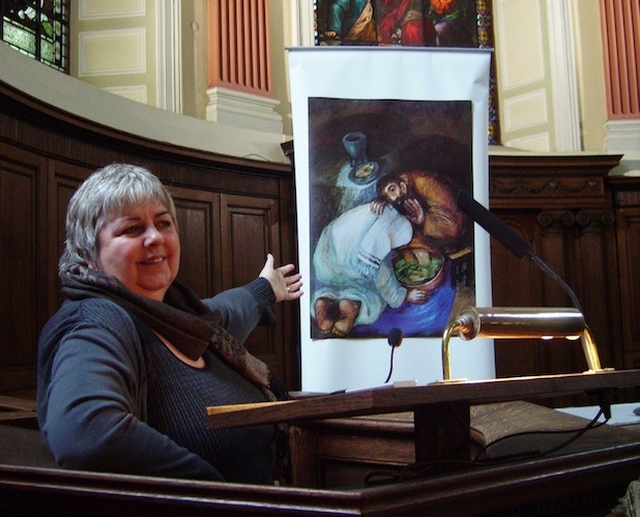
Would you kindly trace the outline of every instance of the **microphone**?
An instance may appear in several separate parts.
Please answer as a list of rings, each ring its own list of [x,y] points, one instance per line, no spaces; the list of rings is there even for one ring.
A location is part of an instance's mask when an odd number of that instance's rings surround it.
[[[531,261],[546,273],[564,289],[571,299],[575,307],[582,313],[582,309],[575,293],[543,260],[530,252],[531,248],[529,244],[491,212],[473,198],[464,190],[460,190],[457,197],[457,207],[475,222],[483,228],[509,250],[519,259],[525,256],[529,257]]]
[[[388,344],[393,347],[398,347],[401,345],[403,338],[403,331],[398,328],[393,328],[389,330],[388,339]]]
[[[393,327],[395,328],[390,329],[388,336],[388,343],[391,347],[390,366],[389,372],[384,384],[388,383],[392,375],[393,369],[394,355],[395,349],[401,345],[403,338],[403,333],[401,329]]]

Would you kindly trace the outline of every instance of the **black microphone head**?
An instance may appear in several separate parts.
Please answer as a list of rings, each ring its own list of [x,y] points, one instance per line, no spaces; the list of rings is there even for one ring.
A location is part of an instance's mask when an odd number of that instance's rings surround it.
[[[403,331],[398,328],[392,328],[389,332],[388,337],[388,341],[389,345],[393,347],[397,347],[401,345],[403,338]]]
[[[460,190],[457,197],[457,207],[469,217],[482,227],[515,255],[520,258],[530,253],[530,245],[516,233],[492,213],[472,197],[465,190]]]

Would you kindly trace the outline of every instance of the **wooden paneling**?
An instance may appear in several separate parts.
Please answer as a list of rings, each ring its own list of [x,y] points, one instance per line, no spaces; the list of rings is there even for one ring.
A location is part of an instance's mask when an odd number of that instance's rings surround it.
[[[280,215],[278,203],[272,199],[258,199],[245,196],[237,196],[223,195],[221,201],[222,248],[228,251],[223,256],[222,264],[223,276],[223,290],[235,285],[243,285],[257,276],[263,267],[268,252],[275,256],[277,265],[281,263],[279,247],[280,239],[278,222]],[[284,361],[283,336],[280,328],[258,327],[247,340],[246,346],[249,350],[263,358],[277,374],[285,369]],[[279,320],[284,316],[280,306],[275,306],[276,316]]]
[[[50,177],[49,201],[47,210],[42,213],[44,217],[40,231],[49,236],[50,240],[49,252],[47,258],[47,268],[49,275],[45,284],[51,299],[47,308],[49,316],[55,312],[64,299],[61,292],[57,266],[58,260],[63,251],[66,233],[65,228],[65,222],[67,206],[73,194],[82,181],[94,170],[89,167],[83,167],[59,161],[51,160],[47,177]]]
[[[276,246],[275,255],[279,255],[277,249],[279,240],[278,223],[279,214],[278,205],[271,199],[258,199],[245,196],[223,196],[221,202],[221,223],[223,238],[223,247],[229,251],[223,262],[223,275],[225,282],[223,288],[246,283],[254,278],[262,269],[267,253],[272,251]]]
[[[622,298],[625,302],[625,309],[623,313],[623,325],[625,349],[624,354],[624,364],[629,368],[640,368],[640,316],[640,271],[638,267],[638,258],[640,254],[640,207],[626,208],[618,210],[619,249],[621,259],[620,276],[622,288]]]
[[[619,275],[621,290],[622,309],[621,320],[623,335],[622,343],[623,363],[627,368],[640,368],[640,303],[640,272],[638,258],[640,254],[640,181],[636,178],[613,178],[611,182],[616,208],[616,221],[619,262]]]
[[[24,346],[36,342],[39,331],[38,323],[42,321],[41,304],[39,298],[38,274],[42,266],[39,257],[43,252],[43,241],[38,238],[38,213],[42,208],[39,193],[39,180],[43,161],[36,155],[21,150],[9,156],[7,152],[8,147],[3,145],[0,149],[0,290],[0,312],[1,316],[0,347],[2,358],[0,365],[0,383],[28,386],[35,382],[35,373],[33,367],[36,352],[34,346]]]
[[[214,257],[220,255],[219,214],[219,194],[192,189],[171,187],[170,191],[174,199],[178,220],[178,225],[181,242],[181,261],[178,279],[189,286],[202,298],[209,296],[221,289],[221,272],[214,267],[216,263]]]
[[[180,278],[203,297],[246,282],[259,273],[268,251],[274,254],[278,263],[297,262],[293,173],[288,165],[241,159],[172,146],[111,130],[42,104],[0,83],[0,144],[1,284],[4,293],[0,326],[0,393],[35,386],[35,352],[38,332],[62,300],[56,271],[64,234],[64,214],[70,196],[83,178],[100,166],[117,161],[141,164],[156,173],[170,188],[176,199],[183,251]],[[534,156],[523,153],[490,155],[490,207],[495,214],[531,244],[533,253],[540,257],[575,290],[596,340],[603,366],[622,369],[640,366],[640,339],[637,258],[640,254],[640,181],[636,178],[615,179],[607,176],[621,157],[612,155]],[[494,306],[571,306],[571,301],[558,284],[526,259],[518,260],[498,243],[492,241],[493,301]],[[578,343],[496,340],[496,364],[499,377],[579,372],[587,367]],[[248,348],[270,364],[292,390],[299,386],[299,307],[296,303],[276,306],[279,327],[258,329],[248,342]]]
[[[35,365],[38,335],[41,329],[63,300],[57,275],[57,263],[64,244],[64,220],[69,199],[81,181],[97,168],[113,162],[135,163],[149,168],[169,187],[175,199],[181,238],[182,257],[179,278],[203,297],[213,295],[223,289],[243,284],[257,276],[269,250],[282,262],[297,262],[293,214],[285,210],[292,198],[292,171],[288,165],[241,159],[167,145],[106,128],[40,103],[0,83],[0,287],[4,295],[0,298],[0,392],[34,390],[36,381]],[[292,389],[298,388],[297,346],[298,325],[296,304],[276,308],[279,324],[276,329],[258,328],[247,344],[249,349],[274,368],[275,373]]]
[[[621,287],[618,262],[616,216],[607,174],[618,162],[620,156],[529,156],[490,156],[490,207],[499,218],[531,244],[531,251],[545,262],[576,294],[596,341],[603,367],[624,368],[621,318],[624,302],[620,297]],[[498,243],[492,240],[493,306],[570,307],[571,299],[556,281],[526,258],[519,260]],[[499,377],[578,372],[588,369],[579,343],[563,341],[496,340],[496,368]],[[578,398],[555,403],[579,403]]]

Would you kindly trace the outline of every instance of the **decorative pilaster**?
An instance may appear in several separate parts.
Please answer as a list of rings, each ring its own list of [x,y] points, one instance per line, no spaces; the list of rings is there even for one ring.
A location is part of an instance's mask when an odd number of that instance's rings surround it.
[[[207,90],[209,101],[207,108],[207,120],[239,127],[282,134],[282,118],[273,110],[278,104],[272,91],[269,49],[269,35],[267,5],[267,0],[209,0],[209,86]]]
[[[622,172],[640,171],[640,3],[636,0],[600,0],[603,43],[608,116],[606,144],[606,150],[625,153]]]
[[[601,12],[605,65],[605,76],[607,92],[608,119],[640,119],[640,32],[640,3],[636,0],[601,0]]]

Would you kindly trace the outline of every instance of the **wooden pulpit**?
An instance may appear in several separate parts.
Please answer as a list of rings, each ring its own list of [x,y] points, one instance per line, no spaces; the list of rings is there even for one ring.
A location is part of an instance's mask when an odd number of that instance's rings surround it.
[[[500,402],[538,399],[583,393],[591,394],[606,407],[610,394],[621,389],[640,385],[640,371],[606,371],[595,373],[570,374],[474,381],[441,382],[415,387],[389,387],[352,392],[308,397],[286,401],[241,405],[207,407],[207,421],[210,428],[220,428],[285,422],[292,423],[343,417],[405,412],[413,412],[416,462],[442,462],[450,468],[458,460],[460,465],[469,460],[470,406]]]

